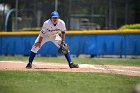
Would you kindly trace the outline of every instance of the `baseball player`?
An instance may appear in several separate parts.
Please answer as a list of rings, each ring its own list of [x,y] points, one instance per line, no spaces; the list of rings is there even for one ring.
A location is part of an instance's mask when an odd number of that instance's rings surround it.
[[[27,68],[32,68],[32,63],[36,54],[41,47],[43,45],[47,42],[50,41],[54,43],[59,49],[59,52],[63,53],[65,56],[65,57],[67,60],[70,68],[78,68],[79,66],[78,64],[74,64],[72,61],[71,57],[70,56],[70,52],[68,48],[68,46],[64,41],[65,37],[65,33],[66,29],[64,21],[59,18],[59,15],[57,11],[53,11],[55,12],[52,12],[49,19],[45,21],[41,30],[40,33],[35,41],[35,42],[31,50],[31,52],[29,58],[29,62],[26,67]],[[61,32],[61,38],[58,33],[60,30]]]

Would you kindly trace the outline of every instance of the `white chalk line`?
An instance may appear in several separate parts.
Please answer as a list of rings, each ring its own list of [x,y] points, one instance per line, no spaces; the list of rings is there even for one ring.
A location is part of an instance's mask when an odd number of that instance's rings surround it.
[[[82,68],[95,68],[95,66],[94,65],[86,64],[79,64],[79,67]]]
[[[136,73],[140,73],[139,71],[127,70],[116,69],[108,68],[96,68],[96,67],[93,69],[102,70],[114,71],[123,72],[127,72],[130,73],[128,72]]]
[[[62,66],[60,67],[65,66],[65,67],[68,66],[68,64],[64,64],[52,63],[45,63],[47,64],[41,63],[33,63],[36,65],[41,65],[45,66],[43,65],[54,66]],[[95,68],[94,65],[86,64],[79,64],[79,67],[82,68]]]
[[[123,66],[120,65],[120,67],[122,67],[128,69],[131,67]],[[140,70],[140,67],[135,66],[135,70],[136,69]],[[110,64],[110,66],[111,66],[111,65]],[[113,66],[113,65],[112,64],[112,66]],[[119,66],[119,65],[118,64],[118,66]]]
[[[43,63],[32,63],[35,65],[40,65],[45,66],[43,65],[52,66],[61,66],[61,67],[65,66],[63,67],[67,66],[69,65],[64,64],[60,64],[62,65],[55,63],[57,64],[53,63],[45,63],[47,64]]]
[[[92,65],[93,67],[92,66],[93,69],[102,70],[114,71],[125,72],[132,71],[130,72],[136,73],[140,73],[139,71],[127,70],[115,69],[107,67],[105,68],[101,67],[103,68],[99,67],[98,68]]]
[[[79,64],[79,67],[82,68],[92,68],[98,70],[104,70],[113,71],[126,72],[139,73],[140,73],[140,71],[126,70],[117,69],[107,68],[98,68],[93,65],[87,64]],[[33,64],[39,65],[43,65],[56,66],[62,66],[60,67],[64,66],[65,67],[69,65],[64,64],[60,64],[62,65],[55,63],[57,64],[53,63],[49,63],[51,64],[47,63],[48,64],[43,63],[35,63]],[[24,64],[27,62],[17,61],[0,61],[0,62],[7,63],[19,63]],[[125,67],[124,66],[124,68],[125,68]]]
[[[129,72],[136,73],[140,73],[139,71],[125,70],[118,69],[104,68],[98,68],[93,65],[87,64],[79,64],[79,67],[82,68],[92,68],[98,70],[104,70],[113,71],[126,72],[131,71]],[[45,64],[39,63],[35,63],[33,64],[39,65],[43,65],[56,66],[65,67],[69,65],[64,64],[60,64],[62,65],[58,64],[53,63],[55,64],[51,63],[53,64]]]
[[[7,63],[24,63],[26,62],[18,61],[0,61],[0,62]]]

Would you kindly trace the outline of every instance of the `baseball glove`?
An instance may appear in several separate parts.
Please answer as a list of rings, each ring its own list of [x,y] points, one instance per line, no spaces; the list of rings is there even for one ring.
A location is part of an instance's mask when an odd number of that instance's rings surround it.
[[[64,42],[63,41],[60,45],[60,47],[58,51],[60,54],[67,54],[69,49],[67,44]]]

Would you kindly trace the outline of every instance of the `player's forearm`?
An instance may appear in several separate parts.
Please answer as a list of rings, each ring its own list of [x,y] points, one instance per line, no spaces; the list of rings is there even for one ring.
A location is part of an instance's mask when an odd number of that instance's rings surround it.
[[[65,37],[65,34],[62,34],[61,39],[62,37],[62,41],[64,41]]]
[[[63,42],[65,38],[65,32],[61,32],[61,37]]]
[[[44,37],[39,36],[38,43],[41,43],[43,38]]]

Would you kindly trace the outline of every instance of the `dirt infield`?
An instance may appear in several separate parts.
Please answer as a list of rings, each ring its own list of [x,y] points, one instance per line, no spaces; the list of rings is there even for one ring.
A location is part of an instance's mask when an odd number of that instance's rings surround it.
[[[0,70],[10,70],[25,71],[52,71],[67,72],[92,72],[105,73],[120,74],[132,76],[140,76],[140,67],[138,66],[139,67],[131,66],[123,66],[107,65],[101,65],[85,64],[79,64],[79,68],[75,68],[73,69],[69,68],[67,64],[61,63],[51,63],[35,62],[33,64],[33,68],[31,69],[26,69],[25,67],[27,63],[22,61],[0,61]]]

